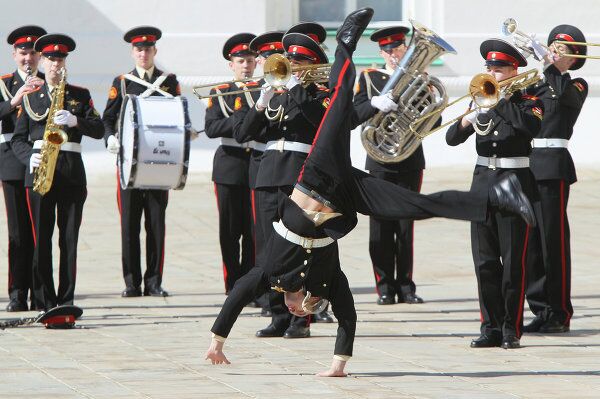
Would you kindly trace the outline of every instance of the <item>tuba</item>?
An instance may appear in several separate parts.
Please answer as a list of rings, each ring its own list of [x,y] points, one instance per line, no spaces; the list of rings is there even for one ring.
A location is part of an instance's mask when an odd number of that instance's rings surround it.
[[[409,20],[413,26],[413,36],[406,52],[385,87],[381,90],[381,94],[391,93],[394,101],[398,103],[398,110],[387,113],[379,112],[369,120],[361,135],[362,143],[368,155],[380,162],[387,163],[399,162],[409,157],[418,147],[421,143],[422,137],[414,132],[428,132],[435,123],[438,118],[426,118],[417,124],[413,123],[422,117],[445,107],[448,101],[446,90],[439,79],[428,76],[425,70],[433,60],[445,53],[457,54],[454,48],[434,32],[414,20]]]
[[[66,80],[66,72],[64,68],[61,71],[61,78],[59,83],[53,91],[51,104],[48,113],[43,139],[43,143],[41,147],[40,152],[42,159],[39,167],[35,170],[33,190],[44,196],[51,188],[58,156],[60,148],[63,143],[68,141],[68,137],[61,127],[53,122],[55,113],[59,110],[62,110],[64,106],[64,100]]]

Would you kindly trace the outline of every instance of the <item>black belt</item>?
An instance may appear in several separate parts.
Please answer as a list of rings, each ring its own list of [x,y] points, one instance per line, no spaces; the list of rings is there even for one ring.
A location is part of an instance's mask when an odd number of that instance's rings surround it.
[[[314,190],[310,190],[299,183],[296,183],[295,188],[302,192],[303,193],[309,196],[313,199],[319,202],[325,206],[330,208],[335,211],[337,210],[335,206],[328,200],[315,191]]]

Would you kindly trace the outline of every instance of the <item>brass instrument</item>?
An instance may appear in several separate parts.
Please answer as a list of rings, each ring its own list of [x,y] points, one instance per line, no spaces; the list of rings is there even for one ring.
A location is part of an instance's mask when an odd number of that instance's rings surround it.
[[[204,95],[199,93],[200,90],[214,87],[222,84],[233,83],[247,83],[260,80],[262,78],[269,84],[274,87],[281,88],[286,84],[294,73],[298,73],[300,79],[305,86],[311,83],[323,83],[328,81],[330,72],[331,64],[292,65],[291,63],[284,55],[276,53],[267,58],[263,66],[264,75],[260,77],[241,79],[214,83],[205,85],[195,86],[192,90],[199,99],[241,94],[250,91],[257,91],[262,89],[259,87],[247,88],[240,90]]]
[[[61,145],[68,141],[68,135],[62,130],[61,126],[54,123],[54,116],[57,111],[63,109],[64,105],[64,100],[66,80],[66,71],[62,67],[60,83],[53,89],[51,105],[49,109],[44,133],[43,142],[40,151],[42,159],[39,167],[36,168],[34,173],[33,190],[44,196],[51,188],[57,160]]]
[[[465,116],[481,108],[492,108],[499,102],[500,98],[507,95],[511,95],[536,83],[541,79],[537,69],[532,69],[512,77],[499,82],[491,75],[484,73],[477,74],[471,80],[469,87],[469,93],[449,103],[444,107],[437,110],[414,121],[410,127],[411,131],[421,139],[461,119]],[[416,126],[425,119],[437,116],[447,108],[461,101],[470,96],[475,106],[462,114],[435,128],[424,133],[420,133],[416,130]],[[487,134],[487,132],[475,130],[477,133],[483,135]]]
[[[517,29],[517,21],[513,18],[508,18],[503,22],[502,29],[502,33],[506,36],[511,36],[513,40],[514,45],[527,54],[535,56],[533,49],[526,44],[532,40],[532,36],[525,33]],[[600,43],[580,42],[576,42],[556,40],[552,43],[579,46],[600,46]],[[556,52],[562,57],[596,59],[600,59],[600,56],[569,54],[556,49]],[[542,44],[543,47],[550,51],[552,50],[547,46]]]
[[[445,53],[456,53],[453,47],[432,31],[415,21],[411,20],[413,27],[413,36],[404,57],[399,61],[397,67],[380,94],[391,93],[393,100],[398,103],[398,109],[389,113],[379,112],[368,121],[361,134],[361,141],[366,151],[370,157],[380,162],[389,163],[399,162],[409,157],[420,146],[423,135],[419,132],[427,132],[437,120],[426,117],[432,113],[439,114],[436,110],[445,108],[448,100],[445,88],[439,79],[431,76],[424,72],[434,59]]]

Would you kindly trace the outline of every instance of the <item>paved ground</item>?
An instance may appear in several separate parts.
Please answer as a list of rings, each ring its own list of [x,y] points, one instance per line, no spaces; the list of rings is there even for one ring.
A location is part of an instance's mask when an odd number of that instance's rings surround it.
[[[477,292],[471,257],[467,223],[438,220],[418,222],[415,231],[416,280],[419,293],[428,301],[422,305],[376,306],[367,247],[368,220],[362,218],[356,230],[341,241],[342,264],[355,294],[359,319],[354,357],[348,365],[349,379],[321,379],[312,375],[330,364],[336,326],[319,324],[312,327],[312,338],[303,340],[256,339],[253,332],[269,323],[256,309],[246,309],[228,340],[226,352],[233,364],[219,367],[206,364],[203,355],[210,340],[209,329],[224,299],[217,235],[215,203],[208,174],[192,174],[186,190],[170,194],[164,287],[173,294],[167,298],[119,298],[121,288],[119,231],[113,175],[98,173],[91,176],[80,241],[76,304],[84,308],[84,316],[73,331],[54,331],[35,326],[0,330],[0,398],[228,398],[269,397],[300,398],[310,394],[336,398],[600,398],[600,274],[598,270],[600,254],[600,170],[580,170],[580,182],[573,187],[570,205],[574,272],[573,287],[575,313],[570,334],[549,336],[525,335],[520,350],[469,349],[469,341],[478,334]],[[427,170],[423,191],[467,187],[471,176],[468,169],[444,170]],[[6,270],[6,245],[4,240],[0,247],[0,270]],[[0,213],[0,237],[6,237],[4,213]],[[0,286],[6,287],[6,274],[0,275]],[[5,291],[0,297],[2,310],[7,300]],[[1,311],[0,318],[15,316]]]

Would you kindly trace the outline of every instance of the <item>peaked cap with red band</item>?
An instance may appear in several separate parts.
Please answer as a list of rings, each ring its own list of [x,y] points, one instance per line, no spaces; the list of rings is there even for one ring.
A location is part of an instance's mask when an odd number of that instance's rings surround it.
[[[486,39],[480,46],[480,53],[486,61],[485,66],[511,66],[516,69],[527,65],[527,61],[517,48],[508,42],[501,39]]]
[[[45,29],[35,25],[29,25],[20,27],[14,30],[8,35],[7,40],[8,44],[12,45],[16,48],[26,49],[33,48],[34,45],[37,39],[47,33]]]
[[[371,40],[379,44],[380,49],[385,50],[390,50],[399,46],[405,43],[405,39],[410,30],[410,28],[403,26],[394,26],[380,29],[376,31],[371,34],[370,39]]]
[[[321,25],[317,23],[313,22],[300,22],[289,29],[285,34],[295,33],[299,33],[304,34],[308,36],[315,41],[320,44],[324,42],[326,38],[327,34],[325,28]]]
[[[555,41],[582,42],[586,42],[584,34],[577,27],[570,25],[565,24],[555,27],[550,33],[548,39],[548,45]],[[583,55],[587,55],[587,46],[571,45],[567,45],[573,54]],[[575,63],[569,68],[572,70],[576,70],[582,67],[587,59],[583,58],[577,58]]]
[[[283,45],[286,52],[286,56],[291,59],[306,60],[310,61],[315,64],[328,62],[328,58],[327,56],[319,44],[308,36],[300,33],[287,33],[282,40]]]
[[[223,47],[222,53],[224,58],[229,61],[232,56],[238,56],[257,55],[251,50],[250,45],[251,41],[257,36],[250,33],[239,33],[229,38],[225,43]]]
[[[161,30],[155,27],[149,26],[139,26],[131,29],[124,34],[124,40],[134,46],[139,47],[150,47],[155,45],[156,41],[160,39],[162,35]]]
[[[41,37],[35,42],[34,47],[35,50],[42,53],[46,57],[54,57],[63,58],[65,57],[76,48],[76,43],[72,38],[66,35],[54,33],[55,34],[47,34]]]
[[[265,58],[275,53],[283,53],[284,51],[282,40],[284,35],[284,31],[271,31],[262,34],[256,37],[251,41],[249,46],[252,51]]]

